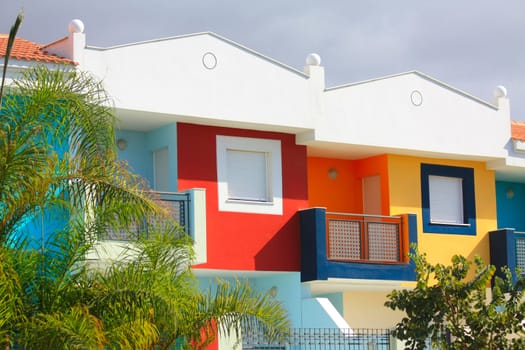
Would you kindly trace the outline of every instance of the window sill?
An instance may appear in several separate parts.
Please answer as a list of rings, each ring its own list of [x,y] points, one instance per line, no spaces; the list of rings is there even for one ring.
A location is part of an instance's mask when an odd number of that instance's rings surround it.
[[[473,223],[463,224],[457,224],[441,222],[428,222],[423,221],[423,232],[426,233],[451,234],[468,235],[476,235],[476,225],[475,220]]]
[[[430,224],[433,225],[449,226],[456,227],[470,227],[471,225],[472,224],[458,223],[454,223],[435,221],[430,221]]]
[[[226,202],[227,203],[243,204],[252,205],[265,205],[270,206],[274,205],[274,202],[272,201],[264,201],[252,200],[234,199],[227,199]]]

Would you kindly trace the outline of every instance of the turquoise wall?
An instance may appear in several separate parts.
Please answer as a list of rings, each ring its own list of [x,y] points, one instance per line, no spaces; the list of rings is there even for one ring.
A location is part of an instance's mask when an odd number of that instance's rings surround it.
[[[67,223],[66,219],[69,214],[68,211],[62,208],[54,207],[48,207],[44,210],[37,209],[37,210],[34,214],[26,216],[26,219],[24,220],[14,229],[12,238],[16,241],[17,239],[25,240],[29,247],[34,248],[42,248],[42,242],[46,242],[53,238],[53,235],[61,230],[63,230]]]
[[[174,192],[178,191],[177,184],[177,135],[176,122],[166,126],[147,132],[124,130],[117,131],[117,139],[124,139],[127,143],[127,148],[123,150],[118,150],[118,155],[121,160],[127,161],[130,166],[132,171],[140,175],[145,178],[152,188],[154,182],[153,163],[153,151],[167,147],[169,155],[169,191]]]
[[[249,282],[251,287],[258,292],[267,293],[272,287],[276,287],[276,293],[274,297],[284,306],[287,311],[290,322],[292,327],[301,327],[301,285],[299,272],[278,272],[269,274],[261,273],[259,277],[243,277],[241,272],[239,272],[238,280]],[[216,285],[216,276],[233,284],[235,284],[235,278],[229,277],[220,277],[220,271],[217,271],[217,275],[212,277],[198,277],[200,290],[207,290],[211,289],[213,292]]]
[[[521,232],[525,232],[525,184],[520,183],[497,181],[496,184],[496,194],[497,214],[498,228],[513,228],[517,231]]]
[[[333,293],[331,294],[324,294],[317,296],[319,297],[323,297],[329,299],[332,304],[342,316],[344,313],[344,309],[343,294],[341,293]]]
[[[142,132],[121,130],[117,132],[117,139],[124,139],[127,143],[127,148],[123,150],[118,150],[119,159],[124,160],[128,163],[133,172],[139,174],[147,180],[149,184],[153,184],[153,159],[151,151],[148,149],[146,139],[146,133]]]
[[[302,315],[301,306],[301,291],[300,272],[287,272],[285,273],[276,273],[265,277],[261,277],[250,279],[250,282],[258,291],[265,292],[269,291],[272,287],[276,287],[275,292],[276,290],[275,298],[283,304],[287,311],[290,322],[292,327],[301,327],[301,319]]]

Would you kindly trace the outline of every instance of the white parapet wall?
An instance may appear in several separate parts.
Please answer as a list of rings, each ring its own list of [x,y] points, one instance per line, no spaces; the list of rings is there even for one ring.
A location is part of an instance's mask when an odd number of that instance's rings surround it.
[[[195,264],[201,264],[207,262],[206,217],[206,193],[205,189],[196,188],[189,191],[190,195],[190,209],[189,207],[190,215],[190,233],[194,240],[195,260]]]

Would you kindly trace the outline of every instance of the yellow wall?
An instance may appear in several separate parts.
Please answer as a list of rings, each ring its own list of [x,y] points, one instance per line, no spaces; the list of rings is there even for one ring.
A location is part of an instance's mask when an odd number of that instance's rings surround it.
[[[391,215],[410,213],[417,214],[418,232],[418,245],[421,252],[426,252],[431,263],[449,263],[451,257],[455,254],[460,254],[470,259],[479,254],[487,264],[489,261],[489,247],[488,232],[497,228],[495,188],[495,179],[494,172],[487,170],[483,162],[449,160],[388,155],[388,164],[390,199],[390,209]],[[421,163],[474,168],[476,217],[477,235],[423,233],[420,167]]]
[[[351,328],[392,328],[402,319],[405,314],[399,311],[394,311],[384,306],[388,292],[378,291],[371,291],[361,292],[343,292],[343,301],[344,309],[343,316]]]
[[[419,249],[428,254],[430,262],[449,263],[453,254],[461,254],[472,260],[477,253],[488,263],[489,259],[489,251],[488,232],[497,229],[497,222],[494,172],[486,169],[484,162],[466,161],[391,155],[382,155],[358,160],[348,160],[308,157],[308,179],[309,205],[323,207],[332,212],[362,213],[362,177],[376,175],[381,175],[382,215],[397,215],[411,213],[417,214]],[[421,163],[474,168],[477,235],[423,233],[420,167]],[[329,178],[328,173],[329,169],[337,169],[337,178]]]

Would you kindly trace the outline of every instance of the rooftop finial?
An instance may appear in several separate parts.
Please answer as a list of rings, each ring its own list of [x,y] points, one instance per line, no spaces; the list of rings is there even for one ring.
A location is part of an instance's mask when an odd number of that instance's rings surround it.
[[[310,53],[306,58],[306,64],[309,66],[320,66],[321,62],[321,58],[318,54],[314,53]]]
[[[504,86],[500,85],[494,89],[494,94],[495,98],[498,98],[507,97],[507,90]]]
[[[69,32],[72,33],[83,33],[84,31],[84,26],[83,22],[79,19],[74,19],[70,22],[69,27]]]

